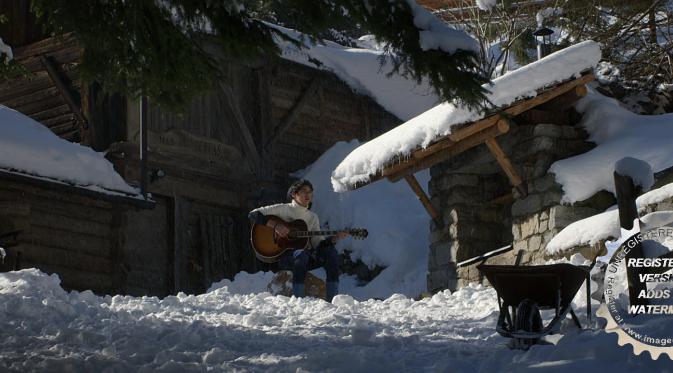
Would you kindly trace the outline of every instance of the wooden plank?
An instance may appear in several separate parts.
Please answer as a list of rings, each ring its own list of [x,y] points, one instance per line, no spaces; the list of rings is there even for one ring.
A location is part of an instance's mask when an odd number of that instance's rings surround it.
[[[66,123],[73,123],[76,127],[76,121],[73,113],[69,112],[68,113],[57,116],[42,120],[41,123],[47,127],[53,129],[53,128]]]
[[[48,54],[57,66],[63,66],[68,68],[79,63],[81,56],[81,52],[77,49],[63,49]],[[34,73],[45,70],[44,69],[38,56],[32,57],[19,61],[30,73]]]
[[[261,155],[254,142],[253,138],[236,101],[233,92],[231,88],[223,83],[219,83],[221,94],[221,96],[224,102],[232,111],[234,115],[234,120],[239,130],[247,154],[250,158],[250,165],[253,173],[257,174],[261,163]]]
[[[440,226],[442,225],[441,218],[437,211],[432,204],[430,200],[422,188],[413,174],[411,174],[404,177],[407,182],[422,204],[432,219]]]
[[[54,95],[43,99],[30,102],[24,105],[11,107],[11,108],[24,114],[25,115],[30,116],[35,113],[42,112],[42,111],[51,109],[64,104],[63,98],[58,95]]]
[[[284,119],[279,125],[275,127],[272,133],[265,143],[263,148],[266,148],[283,134],[294,122],[299,113],[302,111],[311,98],[313,98],[320,87],[320,82],[319,78],[313,78],[310,84],[305,90]]]
[[[64,102],[64,104],[51,108],[30,115],[31,118],[37,121],[41,122],[47,120],[51,118],[58,117],[64,114],[69,114],[72,118],[72,114],[69,108]]]
[[[580,99],[586,95],[587,89],[585,85],[581,85],[575,87],[575,88],[564,93],[538,106],[538,109],[552,111],[557,115],[556,112],[561,112],[571,107]]]
[[[173,285],[174,283],[173,294],[183,290],[184,286],[184,269],[185,263],[184,255],[185,247],[183,231],[184,225],[184,215],[183,217],[186,201],[173,189],[173,218],[172,227],[170,227],[169,232],[172,231],[174,235],[173,242]]]
[[[517,187],[522,184],[522,180],[513,166],[510,160],[506,155],[502,149],[494,138],[490,138],[485,141],[486,145],[495,158],[496,160],[507,176],[512,186]]]
[[[61,284],[65,289],[80,290],[91,290],[95,293],[102,294],[111,294],[114,290],[112,286],[112,276],[106,273],[102,274],[97,273],[87,270],[82,270],[65,267],[53,264],[40,263],[33,260],[24,260],[22,257],[21,268],[37,268],[46,273],[50,274],[57,273],[61,280]]]
[[[202,264],[204,269],[203,274],[203,283],[204,289],[208,289],[212,281],[210,256],[212,251],[215,250],[212,234],[212,222],[211,220],[212,216],[208,214],[201,214],[199,217],[199,221],[201,244],[201,250]]]
[[[3,180],[0,184],[0,191],[4,198],[10,198],[30,205],[31,210],[44,212],[57,215],[70,216],[106,223],[110,221],[109,219],[112,203],[98,198],[70,193],[65,193],[62,191],[16,181],[14,180]]]
[[[111,239],[113,235],[110,225],[82,219],[73,218],[69,216],[55,215],[42,212],[41,213],[31,213],[30,220],[31,225],[37,226],[48,229],[55,229],[67,231],[76,234],[82,234],[91,235],[105,239]]]
[[[19,96],[15,96],[11,99],[4,101],[3,105],[13,108],[19,108],[27,105],[32,103],[44,101],[46,99],[51,98],[58,97],[60,93],[55,86],[51,85],[49,87],[32,92]]]
[[[461,139],[462,141],[454,142],[449,139],[443,142],[443,147],[437,147],[429,152],[421,152],[421,151],[412,153],[415,159],[411,160],[403,160],[396,164],[385,167],[380,176],[387,177],[400,173],[411,167],[420,160],[426,159],[443,151],[451,151],[451,149],[461,149],[463,145],[459,145],[463,142],[481,132],[475,132],[477,133],[472,133],[468,136]],[[503,121],[499,121],[486,127],[486,130],[490,133],[496,133],[500,134],[505,133],[509,130],[509,122]],[[395,177],[395,180],[399,180],[399,177]],[[421,153],[421,155],[416,155],[417,153]],[[470,143],[465,145],[470,145]]]
[[[407,167],[399,170],[393,174],[386,175],[391,182],[396,182],[405,176],[409,174],[415,173],[447,159],[450,157],[461,153],[483,143],[488,139],[501,135],[509,131],[509,127],[505,121],[499,121],[498,124],[464,139],[456,143],[451,147],[447,148],[440,152],[435,153],[414,163],[406,163]]]
[[[14,58],[19,59],[29,58],[28,57],[46,54],[65,48],[76,46],[79,48],[77,41],[73,33],[69,33],[58,37],[53,37],[44,39],[31,44],[13,49]]]
[[[91,234],[77,233],[67,229],[59,229],[51,227],[46,227],[35,225],[31,225],[30,232],[25,234],[31,238],[30,244],[80,252],[95,256],[108,257],[111,253],[111,244],[108,238],[104,238],[96,235]]]
[[[33,93],[33,92],[45,89],[53,86],[53,83],[46,72],[47,71],[41,71],[31,75],[14,79],[0,83],[0,102],[4,103],[15,98]],[[76,85],[79,84],[79,78],[78,73],[72,70],[64,70],[63,73],[65,78]]]
[[[21,243],[17,250],[22,251],[22,259],[50,265],[56,265],[61,267],[89,271],[97,273],[112,273],[113,263],[110,258],[72,250],[47,246]]]

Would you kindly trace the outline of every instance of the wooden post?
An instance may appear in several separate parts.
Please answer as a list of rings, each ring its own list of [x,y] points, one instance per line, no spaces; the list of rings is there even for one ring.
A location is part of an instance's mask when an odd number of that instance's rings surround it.
[[[621,228],[628,230],[633,229],[633,222],[638,216],[636,201],[637,196],[641,191],[641,187],[636,187],[631,177],[619,174],[615,171],[613,174],[615,183],[615,189],[618,203],[620,224]],[[638,275],[640,271],[636,268],[631,268],[627,267],[627,275],[629,290],[630,305],[641,305],[648,304],[647,299],[639,299],[638,296],[641,290],[647,290],[645,283],[640,282]],[[643,258],[643,252],[642,245],[638,243],[626,256],[626,261],[630,258]]]
[[[496,138],[490,138],[485,141],[488,148],[496,160],[507,176],[509,180],[511,185],[516,189],[519,194],[519,197],[522,198],[526,196],[526,192],[522,184],[522,180],[516,170],[513,166],[510,160],[506,155],[495,139]]]
[[[84,138],[84,131],[88,129],[88,123],[82,114],[81,107],[76,102],[70,91],[58,72],[52,61],[43,55],[40,55],[40,61],[54,84],[77,120],[79,127],[81,137]]]
[[[403,176],[407,182],[410,186],[429,214],[438,227],[441,227],[443,224],[441,217],[432,204],[430,200],[423,190],[422,188],[413,174]]]
[[[147,115],[148,105],[146,96],[140,96],[140,103],[140,147],[139,151],[140,155],[140,179],[141,193],[144,199],[147,199],[147,188],[148,184],[147,177],[148,173],[147,166],[148,166],[147,159],[147,138],[148,134],[147,129],[148,125],[147,120]]]

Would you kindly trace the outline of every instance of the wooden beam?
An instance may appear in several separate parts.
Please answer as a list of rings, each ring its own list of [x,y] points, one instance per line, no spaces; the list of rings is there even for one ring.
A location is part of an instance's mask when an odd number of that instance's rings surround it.
[[[555,112],[555,116],[558,115],[556,112],[561,112],[573,106],[576,102],[587,94],[587,89],[585,85],[579,85],[568,91],[540,105],[539,105],[538,109]]]
[[[404,177],[407,182],[416,195],[423,205],[426,210],[433,220],[440,226],[442,226],[441,217],[432,204],[430,200],[422,188],[413,174]]]
[[[517,189],[521,196],[525,196],[526,195],[525,191],[522,186],[522,180],[513,166],[511,162],[497,142],[494,138],[490,138],[485,141],[488,148],[493,155],[500,166],[506,174],[512,186]]]
[[[317,91],[320,87],[320,81],[317,77],[312,79],[310,84],[299,97],[290,111],[280,124],[276,127],[271,135],[265,143],[263,147],[266,148],[280,137],[294,122],[298,115],[312,97],[314,97]]]
[[[504,195],[497,197],[490,201],[490,204],[501,205],[506,205],[511,203],[515,200],[512,193],[509,193]]]
[[[553,88],[531,99],[519,103],[502,110],[498,113],[469,124],[463,125],[453,129],[452,133],[437,141],[425,148],[417,150],[412,153],[414,159],[420,159],[451,146],[453,142],[457,142],[474,134],[497,124],[499,120],[509,117],[515,116],[534,107],[542,104],[569,91],[573,91],[578,87],[582,87],[586,95],[586,89],[585,84],[594,79],[593,74],[587,74],[579,78]]]
[[[230,87],[220,82],[221,95],[224,102],[231,110],[234,116],[234,120],[240,132],[246,152],[251,159],[250,165],[252,169],[253,173],[257,173],[261,164],[261,156],[254,142],[253,138],[240,110],[240,109],[234,98],[233,92]]]
[[[44,55],[40,55],[40,60],[47,72],[50,78],[59,91],[68,106],[75,116],[77,120],[80,131],[80,138],[84,140],[84,134],[88,127],[88,123],[82,114],[80,105],[77,104],[68,87],[59,74],[51,60]]]
[[[398,168],[395,173],[387,174],[385,169],[383,173],[390,181],[395,182],[409,174],[415,173],[447,159],[452,156],[456,155],[483,143],[488,139],[501,135],[509,131],[510,127],[508,121],[500,120],[496,125],[468,137],[454,144],[453,146],[445,148],[443,151],[435,153],[414,163],[403,163],[404,168]]]
[[[542,104],[565,93],[574,89],[579,86],[583,86],[587,83],[595,79],[594,74],[590,73],[577,79],[570,81],[548,90],[533,98],[525,101],[523,101],[508,108],[503,110],[504,113],[510,116],[515,116],[525,111]]]

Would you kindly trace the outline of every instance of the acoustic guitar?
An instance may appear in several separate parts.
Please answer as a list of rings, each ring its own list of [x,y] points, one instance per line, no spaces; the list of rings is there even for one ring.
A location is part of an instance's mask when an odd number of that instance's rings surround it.
[[[258,259],[264,262],[271,263],[277,262],[282,254],[286,251],[292,249],[304,249],[309,247],[311,237],[320,236],[331,236],[341,232],[347,233],[355,239],[365,239],[368,235],[367,229],[353,229],[322,231],[308,231],[306,222],[302,220],[295,220],[288,222],[277,216],[273,215],[267,215],[266,217],[275,224],[282,223],[288,227],[289,231],[287,237],[281,237],[276,234],[275,229],[266,225],[253,224],[251,232],[251,243],[254,251]]]

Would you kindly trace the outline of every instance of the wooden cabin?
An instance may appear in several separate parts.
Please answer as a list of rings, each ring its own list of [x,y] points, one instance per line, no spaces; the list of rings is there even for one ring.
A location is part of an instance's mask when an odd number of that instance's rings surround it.
[[[212,282],[232,277],[240,271],[255,271],[260,267],[249,247],[249,225],[246,212],[261,204],[284,202],[291,172],[307,167],[337,141],[354,139],[367,140],[399,124],[400,120],[386,111],[368,97],[356,93],[332,73],[280,59],[253,62],[223,61],[226,78],[215,83],[212,90],[194,100],[185,114],[176,115],[149,104],[147,112],[147,144],[146,171],[148,204],[123,209],[118,201],[99,201],[94,197],[76,197],[68,190],[31,189],[36,199],[19,216],[0,209],[0,218],[32,222],[16,238],[12,251],[22,255],[17,268],[33,267],[61,275],[67,288],[80,290],[93,288],[96,292],[162,296],[179,292],[198,293],[205,291]],[[0,103],[23,113],[45,125],[62,138],[103,151],[126,181],[138,186],[142,179],[140,162],[141,130],[138,100],[102,92],[97,84],[82,82],[76,72],[81,50],[73,35],[58,39],[42,38],[24,1],[5,2],[0,9],[10,14],[11,32],[0,35],[13,48],[15,56],[30,72],[27,77],[0,83]],[[11,190],[0,188],[0,200],[13,201],[25,184],[18,180]],[[95,288],[90,280],[99,275],[103,267],[107,268],[111,279]],[[90,256],[106,257],[104,261],[91,265]],[[79,275],[66,275],[71,268],[77,268]],[[46,213],[57,210],[60,219]]]

